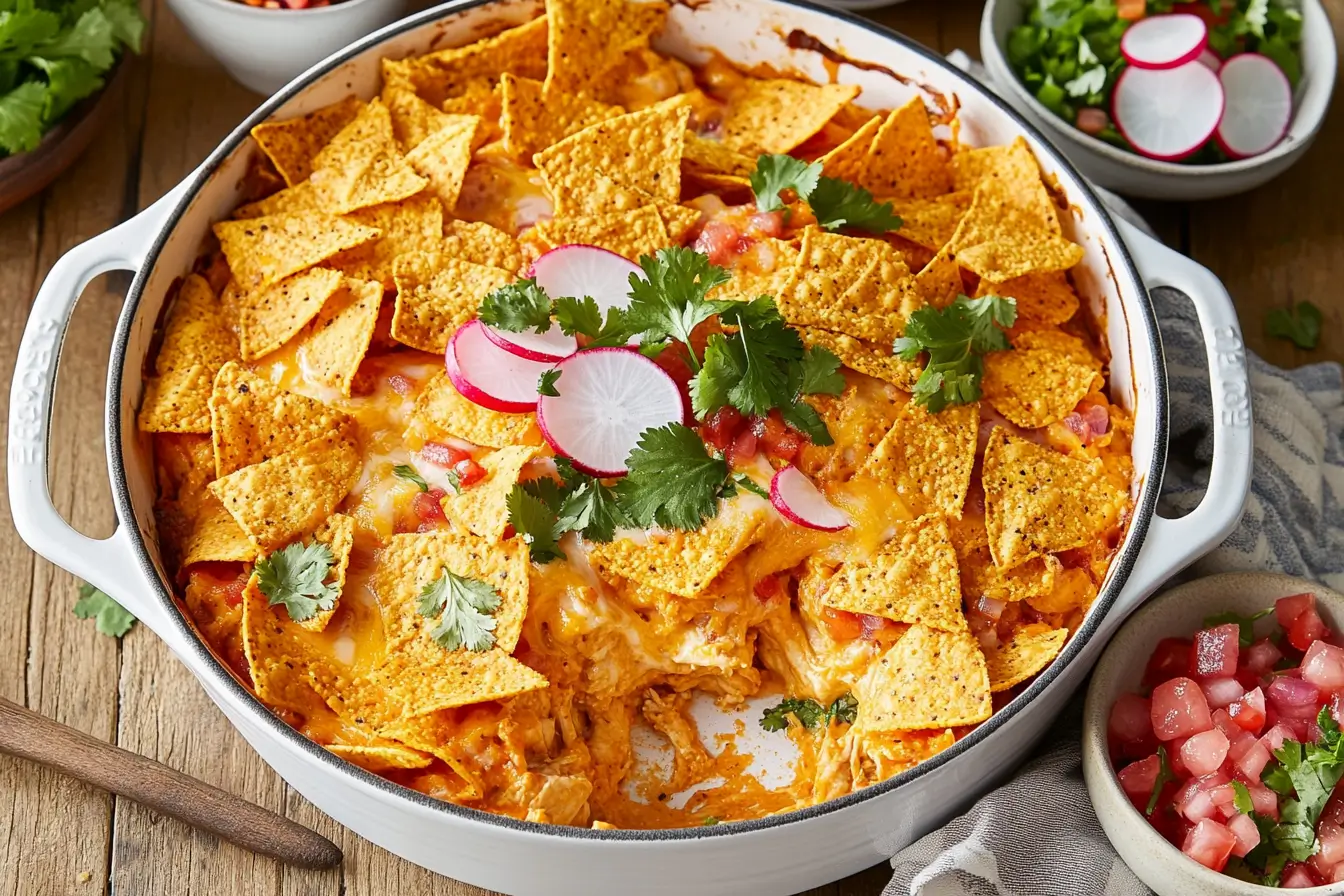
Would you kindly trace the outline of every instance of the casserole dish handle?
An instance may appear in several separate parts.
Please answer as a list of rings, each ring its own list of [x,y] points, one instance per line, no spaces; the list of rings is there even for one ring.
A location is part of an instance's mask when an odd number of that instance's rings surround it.
[[[1125,221],[1116,221],[1147,287],[1168,286],[1187,294],[1196,309],[1205,345],[1211,386],[1214,445],[1208,488],[1197,508],[1175,520],[1154,514],[1144,544],[1113,615],[1118,623],[1172,575],[1221,543],[1239,523],[1250,489],[1253,457],[1251,404],[1245,351],[1235,307],[1226,289],[1211,271],[1161,244]]]
[[[7,468],[11,514],[16,531],[37,554],[106,592],[154,630],[164,632],[165,612],[150,598],[125,524],[104,540],[85,536],[68,524],[53,503],[48,480],[50,423],[60,351],[75,306],[87,285],[98,275],[115,270],[139,271],[168,211],[178,203],[191,177],[134,218],[69,250],[51,267],[34,300],[20,345],[12,383],[8,427],[9,442]]]

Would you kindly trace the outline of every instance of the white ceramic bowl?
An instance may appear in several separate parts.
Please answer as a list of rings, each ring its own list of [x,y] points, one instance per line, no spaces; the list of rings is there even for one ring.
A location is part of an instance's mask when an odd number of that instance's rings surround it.
[[[408,0],[342,0],[329,6],[303,9],[271,9],[250,6],[240,0],[167,0],[170,7],[196,42],[217,59],[237,82],[254,91],[268,96],[320,61],[349,44],[400,18],[405,12]]]
[[[1043,131],[1082,173],[1097,184],[1131,196],[1170,200],[1200,200],[1232,195],[1258,187],[1287,170],[1308,149],[1320,129],[1329,108],[1336,77],[1337,53],[1332,27],[1320,0],[1301,0],[1304,23],[1302,41],[1303,76],[1294,94],[1294,117],[1285,138],[1271,150],[1251,158],[1210,165],[1192,165],[1152,160],[1119,148],[1080,131],[1041,105],[1022,83],[1008,61],[1005,47],[1010,30],[1026,21],[1026,11],[1036,0],[987,0],[982,16],[980,31],[980,54],[995,90]]]
[[[897,107],[924,90],[960,106],[961,138],[974,145],[1002,145],[1022,136],[1071,204],[1065,230],[1085,251],[1075,276],[1085,300],[1104,322],[1112,355],[1111,398],[1135,414],[1132,523],[1088,616],[1055,663],[990,720],[930,761],[872,787],[814,807],[757,820],[682,830],[590,830],[523,822],[439,801],[358,769],[299,735],[256,700],[205,646],[171,594],[154,535],[154,463],[134,420],[143,389],[144,360],[172,282],[190,268],[213,222],[226,217],[239,201],[239,185],[257,149],[247,134],[257,122],[303,114],[351,94],[371,98],[379,87],[379,60],[454,46],[531,18],[539,11],[539,0],[475,0],[427,11],[389,27],[330,58],[279,93],[234,130],[193,174],[143,214],[73,250],[55,264],[34,301],[11,390],[8,482],[14,527],[38,552],[111,594],[160,636],[263,758],[317,807],[362,836],[433,871],[516,896],[587,896],[595,890],[644,896],[766,896],[804,891],[881,861],[964,808],[1006,776],[1048,728],[1123,618],[1171,574],[1221,541],[1240,516],[1251,473],[1251,422],[1245,361],[1235,309],[1222,286],[1207,270],[1111,218],[1086,182],[1043,138],[998,99],[933,53],[872,23],[796,0],[701,0],[673,5],[659,50],[699,63],[717,53],[746,67],[764,66],[862,86],[862,102],[874,108]],[[106,446],[119,528],[108,540],[88,539],[68,527],[52,504],[47,481],[48,425],[62,337],[83,284],[111,268],[137,271],[119,320],[109,365]],[[1155,513],[1167,449],[1167,385],[1156,321],[1146,286],[1173,285],[1192,296],[1208,337],[1216,445],[1211,476],[1219,484],[1188,517],[1168,521]],[[864,64],[835,64],[814,47],[816,40]]]
[[[1307,580],[1282,574],[1248,572],[1217,575],[1198,579],[1172,589],[1151,600],[1124,625],[1106,649],[1095,670],[1088,690],[1083,725],[1082,762],[1086,785],[1100,823],[1117,852],[1133,872],[1160,896],[1267,896],[1284,890],[1246,883],[1208,869],[1185,856],[1155,830],[1146,818],[1136,811],[1121,788],[1109,760],[1106,737],[1110,709],[1119,695],[1139,689],[1147,660],[1160,638],[1192,636],[1206,617],[1226,610],[1249,615],[1272,605],[1277,598],[1310,591],[1316,594],[1321,615],[1333,631],[1344,623],[1344,595]],[[1344,883],[1293,891],[1316,894],[1344,894]]]

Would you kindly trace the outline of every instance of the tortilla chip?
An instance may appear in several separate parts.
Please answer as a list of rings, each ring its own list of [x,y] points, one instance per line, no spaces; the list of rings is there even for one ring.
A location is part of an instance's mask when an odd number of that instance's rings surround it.
[[[461,651],[450,654],[431,642],[427,643],[440,653],[436,658],[427,647],[412,655],[392,654],[377,672],[378,679],[385,687],[388,700],[405,707],[409,715],[418,716],[446,709],[504,699],[547,687],[549,683],[544,676],[498,649],[483,652]]]
[[[1024,429],[1039,429],[1066,417],[1090,391],[1096,374],[1091,364],[1080,364],[1067,354],[1048,348],[1016,348],[1008,351],[993,352],[984,357],[984,374],[981,385],[984,398],[1009,421]]]
[[[729,148],[752,156],[764,153],[787,153],[817,133],[847,103],[858,95],[860,88],[856,85],[825,84],[820,86],[800,81],[783,79],[767,80],[750,78],[734,97],[721,124],[722,143]]]
[[[991,552],[997,566],[1014,567],[1036,556],[1055,553],[1086,545],[1116,522],[1128,496],[1111,484],[1102,461],[1066,455],[1029,441],[1009,436],[1001,426],[993,429],[985,454],[982,478],[986,503],[986,524]]]
[[[911,400],[900,411],[893,425],[860,469],[860,473],[891,484],[917,515],[939,513],[953,519],[961,516],[974,464],[978,432],[979,404],[953,406],[935,414]]]
[[[627,212],[599,215],[572,217],[538,222],[535,233],[551,247],[572,243],[580,243],[605,248],[635,262],[641,255],[653,255],[659,249],[673,244],[656,206],[646,206]]]
[[[608,543],[590,545],[588,560],[603,578],[617,576],[685,597],[693,597],[704,591],[734,558],[756,541],[762,533],[766,514],[764,510],[747,511],[741,508],[723,505],[719,514],[694,531],[675,530],[651,533],[643,545],[625,537]]]
[[[491,134],[487,139],[494,139],[493,132],[502,107],[502,91],[499,86],[498,79],[481,77],[468,80],[459,95],[444,100],[441,106],[442,111],[449,114],[475,115],[483,118],[482,135]]]
[[[302,628],[315,632],[324,631],[338,608],[341,594],[345,584],[350,556],[353,546],[355,524],[353,516],[338,513],[331,516],[313,535],[313,542],[327,545],[332,553],[334,561],[325,580],[337,591],[337,601],[329,610],[320,610],[306,620],[296,623]]]
[[[1036,209],[1020,207],[1007,186],[997,178],[987,177],[976,189],[971,207],[961,221],[947,249],[962,267],[994,282],[1003,282],[1028,274],[1067,270],[1083,260],[1082,247],[1044,229]]]
[[[946,524],[936,516],[927,516],[898,526],[894,535],[872,556],[862,562],[845,564],[828,585],[822,597],[823,602],[835,608],[911,624],[919,623],[929,627],[946,631],[969,631],[963,612],[956,555]]]
[[[213,227],[234,278],[245,292],[263,290],[288,276],[319,264],[332,256],[381,236],[381,231],[345,219],[309,213],[297,214],[285,213],[247,220],[216,222]]]
[[[410,166],[395,139],[389,110],[376,98],[368,104],[353,121],[340,131],[315,158],[311,182],[323,207],[331,214],[344,214],[361,208],[405,199],[425,188],[428,182]]]
[[[894,212],[903,220],[897,234],[903,238],[936,252],[943,248],[954,236],[959,223],[969,209],[974,195],[968,191],[949,193],[929,199],[896,200],[892,203]]]
[[[997,648],[984,652],[991,691],[997,693],[1015,686],[1037,674],[1051,664],[1067,642],[1069,634],[1068,629],[1053,629],[1034,626],[1016,631],[1011,638]]]
[[[944,308],[951,304],[963,293],[964,285],[959,266],[945,250],[940,252],[914,277],[914,290],[922,304],[938,308]]]
[[[320,311],[327,300],[339,287],[343,278],[339,271],[326,268],[313,268],[289,277],[264,290],[245,295],[241,302],[239,328],[241,356],[244,361],[256,360],[278,349],[291,339]]]
[[[524,77],[541,78],[546,76],[545,58],[549,19],[543,16],[484,39],[456,48],[442,50],[405,60],[382,59],[382,71],[385,84],[401,81],[431,104],[442,107],[449,98],[470,96],[482,81],[492,85],[506,72]]]
[[[403,201],[374,206],[351,213],[347,219],[378,229],[382,233],[378,239],[342,253],[328,260],[324,265],[337,269],[351,279],[377,281],[387,289],[394,288],[394,262],[400,257],[422,252],[437,252],[441,247],[444,222],[443,207],[438,197],[426,191]]]
[[[309,668],[321,663],[302,641],[297,625],[286,616],[283,609],[272,608],[257,584],[257,576],[253,574],[243,592],[242,609],[242,639],[253,687],[258,698],[269,706],[293,710],[307,716],[321,711],[324,701],[310,683]]]
[[[484,222],[454,221],[446,222],[443,251],[447,254],[475,264],[484,265],[511,271],[519,271],[525,266],[521,247],[515,237]]]
[[[689,171],[698,174],[720,174],[745,179],[756,170],[756,161],[754,157],[736,151],[726,146],[722,142],[701,137],[689,132],[685,135],[681,163],[684,171]]]
[[[500,540],[509,524],[507,497],[518,480],[522,467],[535,457],[538,449],[531,446],[509,446],[495,451],[480,460],[480,464],[487,472],[486,478],[470,487],[444,497],[441,502],[445,514],[450,521],[491,542]]]
[[[278,456],[297,446],[333,432],[352,433],[353,418],[314,399],[286,391],[235,363],[230,363],[221,368],[214,381],[210,405],[216,476],[224,477],[240,469]]]
[[[417,611],[422,589],[446,571],[489,584],[500,595],[500,604],[493,614],[496,624],[494,631],[496,649],[508,654],[517,645],[528,604],[528,549],[521,539],[491,542],[465,533],[439,531],[392,535],[380,554],[372,585],[379,597],[388,654],[422,652],[441,661],[452,655],[430,638],[427,630],[433,623]],[[455,654],[472,653],[462,647]]]
[[[1057,329],[1041,329],[1015,334],[1013,343],[1015,347],[1025,351],[1041,350],[1054,352],[1067,356],[1073,363],[1084,366],[1088,366],[1097,373],[1102,369],[1103,363],[1083,340]]]
[[[957,553],[962,593],[968,606],[982,597],[1007,603],[1034,599],[1052,592],[1062,565],[1052,554],[1034,558],[1007,570],[995,565],[989,547],[984,517],[967,513],[960,519],[949,519],[948,523],[953,544]]]
[[[627,2],[623,0],[547,0],[546,8],[551,24],[548,41],[546,87],[549,94],[575,93],[592,90],[599,86],[601,76],[619,63],[626,52],[646,45],[650,36],[662,28],[668,9],[666,4],[659,2]]]
[[[232,215],[232,219],[239,220],[282,214],[300,215],[309,213],[324,214],[316,192],[309,181],[304,181],[292,187],[285,188],[262,199],[236,208]]]
[[[438,254],[419,253],[397,258],[394,268],[397,295],[392,321],[392,336],[400,342],[425,351],[443,353],[454,330],[474,317],[485,296],[516,279],[516,273]]]
[[[946,632],[914,624],[901,639],[873,664],[855,689],[859,702],[857,728],[871,731],[932,729],[976,724],[989,718],[992,713],[990,684],[984,657],[975,638],[968,631]]]
[[[179,366],[162,376],[146,380],[144,394],[137,419],[137,427],[144,432],[189,433],[206,433],[210,432],[209,396],[213,375],[209,366],[197,363],[187,367]]]
[[[899,253],[883,241],[844,236],[809,227],[804,231],[801,250],[793,269],[776,292],[777,304],[783,317],[793,325],[818,327],[847,334],[854,338],[889,343],[902,331],[906,317],[914,308],[913,281]]]
[[[500,123],[506,148],[515,157],[529,159],[532,155],[589,126],[624,114],[623,108],[596,101],[583,94],[560,91],[543,92],[543,82],[527,79],[522,79],[506,74],[501,78],[502,108]]]
[[[883,119],[880,115],[872,114],[870,118],[860,126],[840,144],[816,160],[822,163],[824,175],[860,184],[873,140],[883,125]]]
[[[806,345],[825,348],[837,356],[845,366],[860,373],[886,381],[907,392],[911,392],[923,369],[919,363],[905,361],[891,353],[889,346],[864,342],[847,335],[809,327],[799,327],[799,333]]]
[[[534,414],[508,414],[490,410],[475,404],[460,395],[445,372],[439,372],[428,382],[417,398],[410,420],[411,426],[426,439],[455,437],[479,446],[497,448],[520,444],[539,445],[541,441]]]
[[[445,211],[452,213],[456,208],[481,121],[476,115],[444,116],[448,120],[410,151],[405,159],[415,171],[428,181],[429,192],[438,197]]]
[[[342,290],[329,300],[301,338],[299,350],[300,363],[310,381],[336,389],[346,396],[350,395],[352,382],[369,347],[379,316],[383,295],[381,283],[346,279]]]
[[[147,379],[137,425],[143,432],[209,433],[209,386],[221,365],[238,357],[238,341],[230,330],[224,309],[203,277],[192,273],[182,281],[164,324],[164,336],[153,366],[158,377]]]
[[[391,121],[394,138],[404,152],[409,153],[429,136],[450,123],[453,117],[419,97],[405,82],[396,81],[386,84],[379,98],[387,108]]]
[[[1072,318],[1080,306],[1079,298],[1062,272],[1040,274],[1029,274],[999,284],[982,278],[975,296],[995,295],[1015,299],[1019,320],[1026,319],[1057,327]]]
[[[312,172],[312,161],[321,149],[358,115],[364,104],[361,100],[352,96],[303,116],[282,121],[259,124],[252,129],[251,135],[276,168],[290,188],[306,180]]]
[[[873,139],[862,167],[862,184],[876,196],[904,199],[916,198],[926,199],[948,192],[951,188],[952,177],[946,157],[934,137],[927,110],[922,99],[916,96],[901,108],[890,112]]]
[[[655,207],[663,221],[671,243],[675,245],[683,243],[686,237],[696,225],[700,223],[702,216],[698,210],[686,206],[667,203],[657,203]]]
[[[182,542],[179,566],[183,568],[199,562],[219,561],[248,562],[257,560],[258,550],[216,497],[206,491],[200,507],[196,510],[192,523],[192,528]]]
[[[974,190],[986,180],[994,181],[1009,201],[1025,219],[1033,221],[1038,228],[1056,236],[1062,234],[1057,212],[1044,185],[1038,163],[1023,138],[1019,136],[1011,145],[990,147],[959,152],[952,157],[953,190]]]
[[[690,112],[686,106],[655,107],[599,122],[565,138],[533,156],[534,165],[541,171],[552,194],[576,195],[587,189],[594,173],[604,174],[617,183],[639,189],[661,200],[676,203],[680,197],[680,162],[684,136]]]
[[[355,746],[339,744],[330,744],[325,747],[330,752],[351,763],[375,774],[404,769],[417,769],[426,767],[434,761],[433,755],[403,746],[394,744],[370,746]]]

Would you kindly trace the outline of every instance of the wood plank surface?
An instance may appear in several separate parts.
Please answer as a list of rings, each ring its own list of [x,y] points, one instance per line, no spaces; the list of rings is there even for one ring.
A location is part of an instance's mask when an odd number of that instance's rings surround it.
[[[297,871],[249,854],[122,800],[115,800],[29,764],[0,757],[0,896],[63,894],[273,896],[487,896],[477,888],[436,877],[345,831],[295,793],[250,750],[187,672],[149,631],[137,627],[119,644],[70,614],[77,582],[30,553],[13,532],[6,495],[0,498],[0,571],[7,585],[0,598],[0,693],[58,720],[185,771],[311,826],[345,849],[344,867],[328,872]],[[0,217],[0,367],[12,369],[22,327],[37,286],[59,254],[151,203],[189,171],[261,99],[236,85],[192,42],[162,0],[155,0],[148,55],[132,62],[118,110],[87,156],[41,195]],[[1236,298],[1249,345],[1280,365],[1344,358],[1344,251],[1344,182],[1336,162],[1344,148],[1344,97],[1338,97],[1325,131],[1302,163],[1278,181],[1251,194],[1203,204],[1136,203],[1169,243],[1211,267]],[[76,527],[94,536],[107,535],[113,522],[101,428],[107,349],[126,277],[96,280],[82,298],[62,357],[51,469],[55,503]],[[872,13],[873,18],[943,52],[960,47],[977,56],[979,0],[916,0]],[[1263,335],[1264,312],[1303,299],[1312,299],[1327,313],[1327,334],[1322,349],[1307,354]],[[885,865],[811,892],[815,896],[877,896],[889,876]],[[1326,0],[1338,31],[1344,20],[1344,0]]]

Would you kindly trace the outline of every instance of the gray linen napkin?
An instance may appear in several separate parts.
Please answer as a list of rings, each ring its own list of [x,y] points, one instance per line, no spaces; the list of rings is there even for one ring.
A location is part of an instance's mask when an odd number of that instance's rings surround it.
[[[1012,781],[981,799],[969,812],[903,850],[892,859],[894,875],[882,896],[1150,896],[1150,892],[1117,857],[1097,822],[1082,779],[1079,747],[1082,702],[1079,694],[1046,737],[1044,749]],[[1192,575],[1239,570],[1276,570],[1317,580],[1344,591],[1344,381],[1339,364],[1320,363],[1284,372],[1251,355],[1249,361],[1255,429],[1252,494],[1242,523],[1224,543],[1192,567]],[[1209,385],[1197,317],[1187,297],[1171,289],[1153,290],[1171,383],[1171,444],[1161,503],[1163,515],[1176,516],[1195,507],[1207,484],[1212,445]]]

